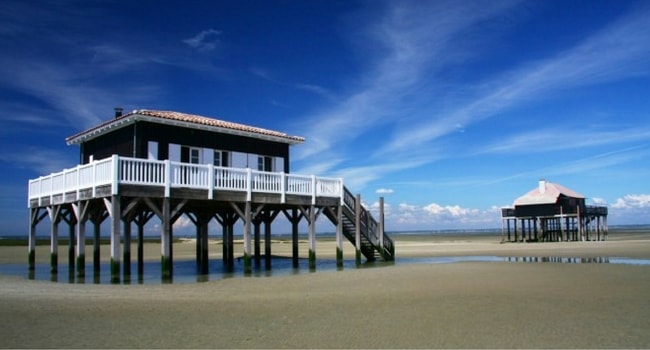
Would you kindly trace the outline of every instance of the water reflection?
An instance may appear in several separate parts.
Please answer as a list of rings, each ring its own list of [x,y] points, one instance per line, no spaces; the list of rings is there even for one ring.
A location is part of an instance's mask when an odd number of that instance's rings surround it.
[[[142,270],[133,275],[122,275],[117,279],[111,278],[109,264],[102,264],[99,269],[94,269],[91,277],[80,276],[70,269],[67,273],[50,273],[49,264],[37,264],[35,270],[27,270],[27,278],[31,280],[41,280],[61,283],[80,284],[90,283],[99,284],[159,284],[182,283],[198,283],[221,280],[234,277],[243,278],[259,278],[277,276],[295,275],[305,273],[334,272],[348,269],[371,268],[395,265],[418,264],[442,264],[472,262],[542,263],[571,264],[617,264],[650,265],[650,259],[635,259],[618,257],[535,257],[471,256],[452,256],[448,257],[421,257],[399,258],[395,261],[389,262],[376,261],[358,264],[353,260],[345,261],[340,267],[335,260],[317,260],[316,267],[310,266],[307,259],[300,259],[297,268],[291,258],[281,257],[274,257],[271,261],[271,268],[254,266],[250,273],[244,272],[243,262],[235,262],[234,266],[225,266],[221,260],[210,261],[208,268],[210,272],[206,274],[201,273],[194,260],[175,261],[173,267],[174,274],[169,278],[161,277],[161,267],[160,262],[145,262]],[[4,265],[1,272],[13,275],[25,276],[25,265]]]

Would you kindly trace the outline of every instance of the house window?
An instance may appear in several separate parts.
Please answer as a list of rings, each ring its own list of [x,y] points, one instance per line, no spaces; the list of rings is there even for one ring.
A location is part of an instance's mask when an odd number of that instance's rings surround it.
[[[201,156],[201,149],[199,148],[190,147],[190,152],[189,163],[196,164],[200,164]]]
[[[215,150],[214,153],[214,164],[215,166],[224,167],[228,167],[228,153],[225,151]]]
[[[272,157],[262,156],[258,156],[258,170],[261,171],[265,171],[269,172],[273,171],[272,166]]]

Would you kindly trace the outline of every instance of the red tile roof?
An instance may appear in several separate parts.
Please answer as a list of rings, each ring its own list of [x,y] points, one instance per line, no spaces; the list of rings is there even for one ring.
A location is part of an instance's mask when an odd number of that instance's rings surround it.
[[[69,137],[65,140],[69,144],[76,144],[98,136],[111,129],[129,124],[139,120],[146,120],[154,122],[179,122],[185,124],[189,127],[206,127],[215,131],[240,134],[246,136],[273,140],[290,144],[303,143],[305,138],[297,136],[291,136],[281,132],[235,123],[202,116],[171,111],[145,110],[134,110],[133,112],[125,114],[121,116],[107,121],[94,127]]]
[[[514,206],[524,205],[547,204],[555,204],[560,195],[568,197],[583,199],[585,197],[581,194],[556,183],[552,183],[541,180],[538,187],[530,191],[524,195],[518,198],[514,202]]]

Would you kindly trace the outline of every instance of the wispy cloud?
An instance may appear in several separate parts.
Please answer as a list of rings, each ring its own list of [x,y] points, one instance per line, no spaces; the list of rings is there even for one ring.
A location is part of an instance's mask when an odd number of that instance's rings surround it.
[[[641,146],[634,146],[610,151],[587,157],[565,161],[542,167],[530,169],[526,171],[513,174],[504,177],[479,180],[474,183],[475,186],[483,186],[506,182],[521,178],[536,178],[541,174],[545,177],[556,177],[574,174],[581,174],[596,170],[645,159],[650,156],[650,149],[643,145]]]
[[[71,150],[69,152],[57,151],[49,149],[36,149],[32,146],[22,151],[17,151],[9,153],[0,153],[0,161],[10,163],[19,169],[21,168],[30,170],[39,176],[61,171],[71,166],[69,164],[74,164],[78,156],[76,152]]]
[[[530,132],[526,132],[511,136],[475,151],[475,154],[502,153],[514,154],[531,153],[539,153],[564,150],[625,143],[627,144],[637,142],[650,140],[650,128],[639,127],[631,129],[622,129],[596,130],[578,125],[566,125],[560,128],[545,129]]]
[[[349,91],[339,104],[314,114],[304,122],[301,133],[309,139],[309,146],[298,150],[294,160],[308,160],[317,155],[319,160],[326,153],[336,152],[361,138],[377,138],[372,133],[382,126],[400,124],[415,106],[408,105],[412,98],[418,99],[419,87],[427,84],[424,78],[444,67],[454,56],[449,54],[453,49],[453,40],[462,32],[482,21],[491,19],[510,8],[514,2],[462,2],[451,1],[447,2],[389,2],[384,16],[366,30],[368,40],[376,45],[375,50],[369,50],[369,70],[361,77],[357,88]],[[394,163],[387,166],[396,170],[423,164],[421,160],[404,162],[399,156],[393,155]],[[359,173],[366,168],[362,163],[359,170],[348,169],[346,173]],[[375,177],[366,175],[367,180]]]
[[[220,45],[220,41],[219,37],[222,32],[211,28],[200,32],[196,35],[194,37],[183,40],[184,43],[193,48],[201,52],[213,51]]]
[[[650,14],[645,10],[636,12],[621,19],[585,40],[580,44],[554,57],[528,64],[479,84],[475,89],[482,92],[473,99],[467,100],[458,108],[443,114],[433,113],[428,121],[404,128],[396,134],[386,151],[397,150],[429,142],[455,131],[458,125],[469,125],[495,115],[521,103],[576,87],[620,80],[639,75],[650,73],[650,41],[646,40],[650,29]]]

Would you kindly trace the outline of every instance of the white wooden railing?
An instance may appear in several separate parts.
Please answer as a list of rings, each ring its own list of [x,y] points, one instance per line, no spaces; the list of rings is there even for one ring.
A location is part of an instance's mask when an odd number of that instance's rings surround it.
[[[233,168],[175,162],[167,160],[163,161],[114,156],[82,165],[28,181],[28,206],[34,200],[39,200],[50,197],[50,204],[53,197],[83,190],[92,190],[92,197],[96,195],[96,189],[101,186],[111,186],[111,194],[119,194],[119,185],[157,186],[165,188],[165,196],[170,196],[170,188],[185,188],[206,190],[206,199],[212,199],[214,189],[247,193],[247,200],[251,200],[252,193],[262,193],[279,194],[283,203],[287,195],[310,196],[314,205],[317,197],[343,198],[343,183],[342,179],[258,171],[247,168]]]

